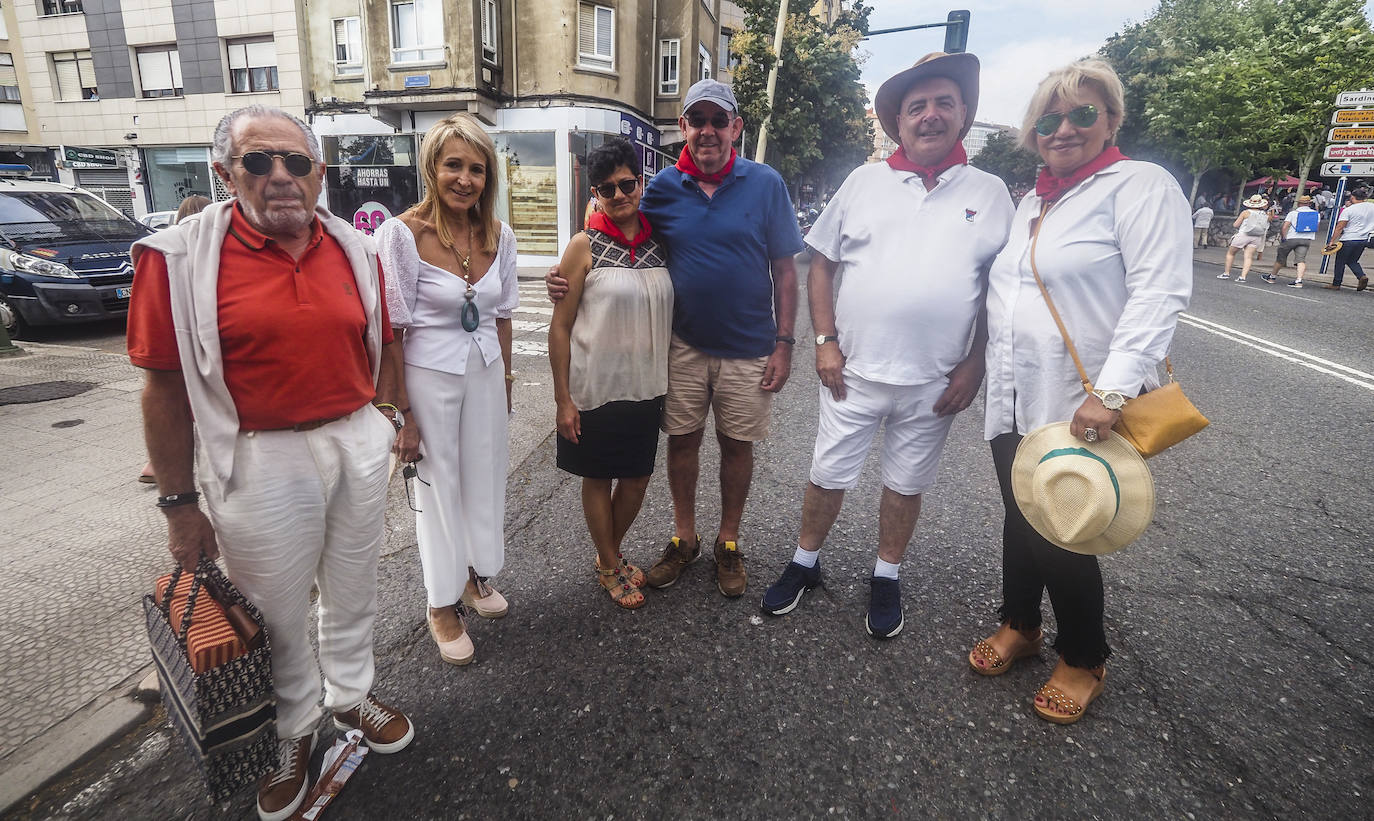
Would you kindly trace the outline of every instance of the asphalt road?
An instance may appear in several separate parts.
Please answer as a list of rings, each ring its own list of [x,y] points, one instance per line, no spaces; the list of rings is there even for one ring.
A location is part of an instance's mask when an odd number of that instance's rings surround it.
[[[551,441],[542,442],[510,476],[507,510],[507,567],[495,581],[513,602],[508,618],[472,625],[478,661],[463,669],[441,663],[425,631],[418,557],[409,541],[381,560],[378,693],[409,712],[419,729],[414,745],[395,756],[369,756],[328,815],[334,819],[620,817],[1140,817],[1145,818],[1368,817],[1374,763],[1370,595],[1374,592],[1369,474],[1374,461],[1374,294],[1217,281],[1215,266],[1198,264],[1192,305],[1176,336],[1173,356],[1179,380],[1214,424],[1202,434],[1151,462],[1158,498],[1155,522],[1138,544],[1103,560],[1112,658],[1105,692],[1079,724],[1060,728],[1034,718],[1029,700],[1054,666],[1050,651],[995,680],[976,677],[963,660],[972,642],[994,630],[1000,580],[1000,511],[990,456],[981,436],[981,400],[959,418],[902,571],[906,630],[892,642],[876,643],[862,629],[876,536],[876,460],[848,501],[823,555],[828,587],[781,620],[759,616],[758,598],[791,556],[815,427],[816,386],[809,345],[798,344],[792,381],[774,405],[773,434],[758,450],[755,481],[742,532],[751,588],[740,600],[721,598],[707,558],[637,612],[617,611],[594,583],[576,481],[554,468]],[[191,766],[158,717],[17,810],[17,818],[251,818],[251,795],[221,807],[207,806]],[[651,564],[670,530],[670,507],[661,464],[627,544],[630,560]],[[707,445],[699,508],[703,536],[709,541],[717,508],[714,448]]]

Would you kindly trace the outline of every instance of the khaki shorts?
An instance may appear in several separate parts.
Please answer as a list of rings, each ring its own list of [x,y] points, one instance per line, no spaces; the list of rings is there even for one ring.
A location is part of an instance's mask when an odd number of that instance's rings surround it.
[[[701,430],[705,425],[707,410],[714,409],[716,431],[734,440],[751,442],[764,440],[768,433],[772,394],[760,388],[768,357],[737,359],[714,357],[699,351],[674,335],[670,346],[668,370],[668,387],[662,429],[668,435],[682,435]]]
[[[1311,241],[1306,239],[1290,239],[1285,241],[1277,248],[1277,261],[1282,266],[1286,265],[1290,252],[1293,256],[1295,263],[1305,263],[1306,258]]]

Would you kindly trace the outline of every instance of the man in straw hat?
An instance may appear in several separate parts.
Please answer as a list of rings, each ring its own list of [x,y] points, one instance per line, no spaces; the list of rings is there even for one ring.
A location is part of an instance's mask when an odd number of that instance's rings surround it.
[[[1316,237],[1320,215],[1313,205],[1313,197],[1304,194],[1296,200],[1296,208],[1286,215],[1280,229],[1281,244],[1278,248],[1272,272],[1261,277],[1267,282],[1272,283],[1277,282],[1277,273],[1286,265],[1289,254],[1293,256],[1297,273],[1296,280],[1288,286],[1301,289],[1306,269],[1306,258],[1310,245]]]
[[[794,610],[805,591],[821,584],[819,551],[840,510],[845,491],[857,485],[864,460],[879,426],[884,424],[878,551],[865,629],[878,639],[895,636],[903,628],[898,570],[920,512],[922,493],[932,485],[954,415],[968,407],[982,383],[986,332],[983,309],[989,265],[1006,240],[1014,209],[1006,186],[998,177],[968,166],[961,140],[973,123],[977,104],[979,62],[973,55],[936,52],[886,81],[875,96],[875,108],[882,127],[901,147],[884,163],[865,165],[850,174],[806,238],[813,251],[808,288],[812,320],[816,333],[816,367],[821,381],[818,431],[804,500],[799,545],[779,580],[765,594],[761,609],[775,616]],[[834,280],[842,271],[837,302]]]

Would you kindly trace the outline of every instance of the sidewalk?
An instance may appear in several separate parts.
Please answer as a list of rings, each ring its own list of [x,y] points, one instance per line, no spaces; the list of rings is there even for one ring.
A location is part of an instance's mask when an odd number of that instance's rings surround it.
[[[1303,280],[1305,286],[1320,286],[1332,283],[1334,259],[1330,257],[1323,257],[1320,251],[1320,238],[1309,249],[1307,257],[1307,270]],[[1224,268],[1227,246],[1224,240],[1222,245],[1203,248],[1194,248],[1194,261],[1217,266],[1217,274]],[[1277,243],[1265,245],[1262,259],[1254,261],[1250,276],[1257,278],[1262,274],[1270,273],[1277,254]],[[1284,286],[1296,277],[1296,270],[1291,255],[1286,266],[1277,275]],[[1233,278],[1238,275],[1243,258],[1238,251],[1231,272]],[[1348,272],[1342,285],[1353,290],[1356,284],[1356,278]],[[1323,259],[1328,259],[1326,274],[1320,272]],[[1326,225],[1324,221],[1318,234],[1319,238],[1325,236]]]

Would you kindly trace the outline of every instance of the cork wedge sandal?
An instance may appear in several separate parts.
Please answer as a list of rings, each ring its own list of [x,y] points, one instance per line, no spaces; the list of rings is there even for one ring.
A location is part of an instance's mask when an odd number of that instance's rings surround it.
[[[974,672],[984,676],[998,676],[1008,672],[1016,661],[1037,655],[1042,651],[1044,632],[1039,630],[1036,637],[1012,654],[1010,658],[1003,658],[987,639],[979,640],[969,654],[968,661]],[[983,667],[978,664],[979,659],[987,663]]]
[[[1048,683],[1042,686],[1036,696],[1047,701],[1045,706],[1033,702],[1033,708],[1038,716],[1050,722],[1063,725],[1075,723],[1083,716],[1088,706],[1100,695],[1104,688],[1106,671],[1104,666],[1090,671],[1097,680],[1085,704],[1080,704],[1057,687]]]

